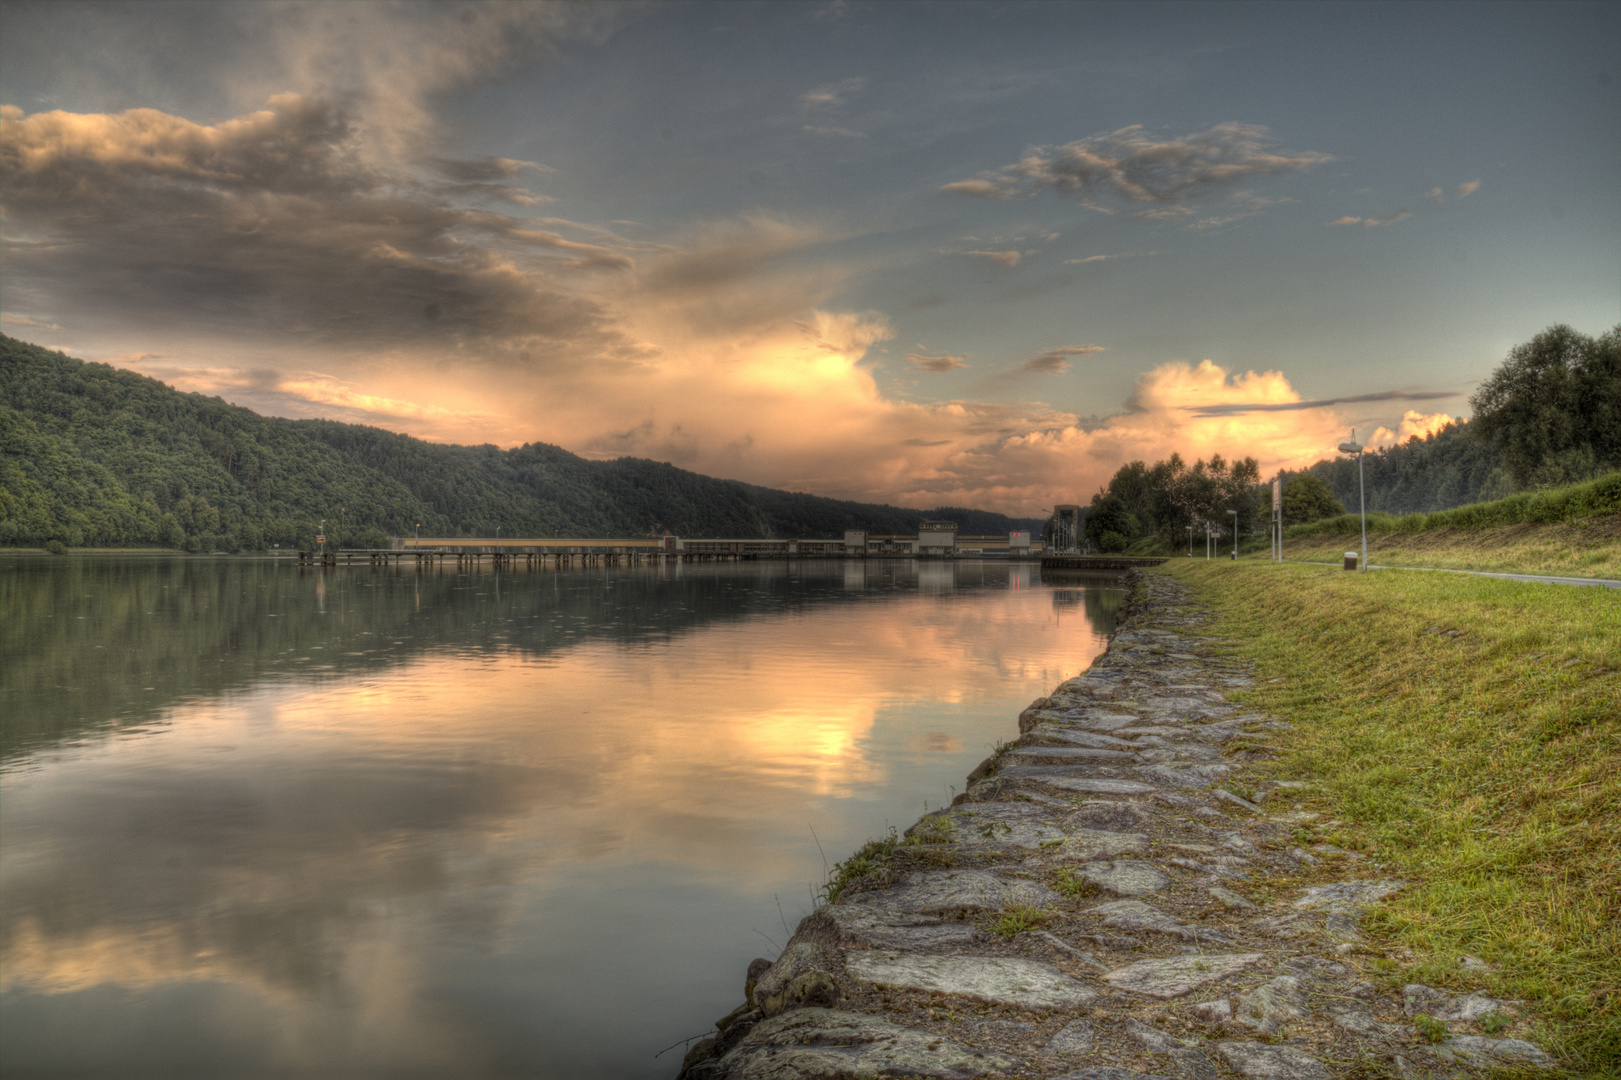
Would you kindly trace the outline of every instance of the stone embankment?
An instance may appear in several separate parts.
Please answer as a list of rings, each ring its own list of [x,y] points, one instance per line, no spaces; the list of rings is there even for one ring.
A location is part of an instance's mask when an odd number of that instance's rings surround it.
[[[1326,1080],[1330,1077],[1465,1075],[1485,1066],[1551,1066],[1544,1051],[1524,1040],[1525,1020],[1514,1003],[1411,985],[1399,990],[1372,980],[1380,959],[1359,930],[1360,915],[1404,886],[1356,854],[1302,839],[1326,823],[1290,806],[1295,785],[1249,779],[1246,766],[1270,758],[1269,737],[1288,724],[1227,702],[1228,692],[1252,684],[1244,664],[1218,655],[1203,614],[1181,585],[1161,575],[1133,575],[1132,593],[1108,650],[1085,675],[1069,681],[1021,715],[1019,742],[977,771],[955,806],[924,817],[900,839],[868,846],[830,885],[831,900],[803,921],[779,958],[749,965],[742,1004],[686,1055],[681,1080],[998,1076],[1076,1080]]]

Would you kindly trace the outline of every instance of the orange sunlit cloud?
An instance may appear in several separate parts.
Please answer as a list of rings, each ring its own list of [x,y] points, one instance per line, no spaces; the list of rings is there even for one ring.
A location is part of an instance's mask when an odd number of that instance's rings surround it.
[[[1368,445],[1382,447],[1403,443],[1412,437],[1426,438],[1448,424],[1456,422],[1458,418],[1446,413],[1424,414],[1416,410],[1406,410],[1395,432],[1383,426],[1377,427],[1368,440]]]

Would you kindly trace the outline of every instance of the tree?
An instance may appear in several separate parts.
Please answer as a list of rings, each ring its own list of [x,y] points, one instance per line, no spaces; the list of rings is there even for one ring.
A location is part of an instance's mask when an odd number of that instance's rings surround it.
[[[1282,495],[1282,508],[1284,525],[1293,525],[1341,515],[1347,512],[1320,477],[1308,473],[1294,478],[1285,483]]]
[[[1093,501],[1085,520],[1083,531],[1087,539],[1100,550],[1111,553],[1124,550],[1140,530],[1140,525],[1135,516],[1127,510],[1125,501],[1119,495],[1100,493]]]
[[[1554,326],[1514,349],[1471,399],[1475,414],[1470,430],[1496,448],[1515,483],[1521,488],[1577,481],[1621,465],[1621,325],[1594,339],[1561,324]]]

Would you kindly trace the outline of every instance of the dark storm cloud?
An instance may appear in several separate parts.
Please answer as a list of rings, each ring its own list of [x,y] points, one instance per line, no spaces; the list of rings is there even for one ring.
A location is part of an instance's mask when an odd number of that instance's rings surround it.
[[[515,339],[602,343],[612,334],[600,305],[570,294],[559,279],[573,271],[630,269],[630,258],[601,245],[580,243],[516,217],[458,206],[451,185],[428,182],[371,164],[358,147],[351,119],[329,101],[289,93],[272,98],[266,109],[208,126],[147,108],[117,114],[25,113],[12,106],[0,107],[0,181],[6,193],[5,252],[10,272],[48,290],[63,321],[227,326],[234,336],[295,334],[336,345],[448,344]],[[437,161],[437,171],[462,184],[483,185],[513,178],[529,164],[491,158],[472,162]]]
[[[1296,172],[1333,159],[1316,151],[1288,154],[1272,151],[1273,138],[1264,126],[1225,122],[1206,131],[1168,139],[1154,139],[1138,124],[1108,134],[1080,140],[1056,148],[1042,147],[1029,151],[1020,161],[987,176],[945,185],[945,190],[988,199],[1027,197],[1049,190],[1075,195],[1083,203],[1103,210],[1102,202],[1117,201],[1145,207],[1132,215],[1149,219],[1182,217],[1193,212],[1183,204],[1210,192],[1231,190],[1256,180]]]
[[[1282,412],[1334,407],[1342,404],[1393,401],[1426,401],[1461,397],[1461,392],[1409,392],[1392,390],[1379,393],[1306,401],[1275,403],[1227,403],[1187,408],[1185,411],[1202,418],[1240,415],[1258,412]]]

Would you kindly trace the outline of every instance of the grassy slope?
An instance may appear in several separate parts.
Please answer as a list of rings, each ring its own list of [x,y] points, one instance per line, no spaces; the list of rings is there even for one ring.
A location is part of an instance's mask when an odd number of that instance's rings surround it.
[[[1411,533],[1368,532],[1369,560],[1376,565],[1464,569],[1516,573],[1542,573],[1569,576],[1621,578],[1621,513],[1554,523],[1526,523],[1476,529],[1440,528]],[[1323,534],[1284,541],[1285,560],[1341,561],[1345,551],[1360,550],[1361,533],[1354,531]],[[1264,547],[1258,557],[1265,559]]]
[[[1373,962],[1393,982],[1471,988],[1530,1003],[1535,1039],[1586,1075],[1621,1076],[1621,773],[1621,602],[1613,592],[1437,574],[1351,574],[1326,568],[1195,561],[1168,563],[1165,570],[1194,585],[1221,615],[1221,632],[1258,665],[1259,682],[1247,700],[1296,724],[1274,769],[1280,776],[1317,781],[1303,804],[1343,823],[1317,835],[1369,855],[1413,886],[1384,906],[1373,927],[1396,958]],[[1496,971],[1472,976],[1455,963],[1461,953],[1483,957]]]

